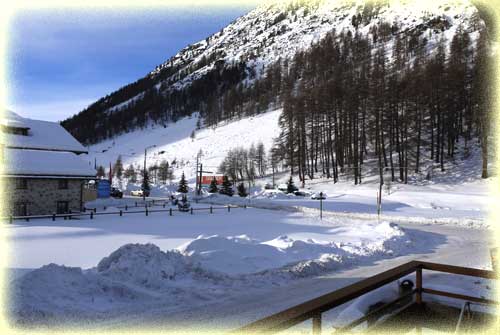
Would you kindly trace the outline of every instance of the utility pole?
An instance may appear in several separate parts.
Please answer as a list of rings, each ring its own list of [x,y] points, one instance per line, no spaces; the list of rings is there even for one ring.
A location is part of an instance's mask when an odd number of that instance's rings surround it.
[[[196,160],[196,164],[195,181],[195,188],[197,191],[198,193],[198,187],[200,181],[201,183],[201,180],[198,180],[199,168],[199,154],[197,154]]]
[[[201,195],[202,181],[203,166],[204,165],[200,163],[199,168],[199,178],[197,194],[200,195]]]

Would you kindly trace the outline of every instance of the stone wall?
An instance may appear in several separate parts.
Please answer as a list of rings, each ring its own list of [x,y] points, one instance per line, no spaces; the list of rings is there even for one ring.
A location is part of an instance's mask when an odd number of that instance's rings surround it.
[[[27,204],[27,209],[28,215],[42,215],[56,213],[58,201],[68,201],[68,209],[74,212],[79,212],[81,204],[81,196],[83,180],[73,179],[68,179],[68,189],[59,189],[59,179],[43,179],[27,178],[27,189],[16,189],[16,178],[5,178],[3,182],[3,188],[1,191],[3,194],[3,199],[7,202],[2,210],[2,215],[8,215],[13,214],[15,202],[23,202]]]

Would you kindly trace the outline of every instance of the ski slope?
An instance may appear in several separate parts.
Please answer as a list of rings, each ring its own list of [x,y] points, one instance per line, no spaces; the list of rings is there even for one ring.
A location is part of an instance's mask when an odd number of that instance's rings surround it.
[[[107,168],[121,155],[125,167],[130,164],[142,168],[144,163],[144,149],[149,146],[156,145],[156,147],[148,150],[147,157],[147,165],[150,166],[160,162],[164,159],[171,163],[174,159],[177,163],[174,167],[175,178],[180,178],[183,171],[190,182],[194,182],[196,166],[196,157],[199,151],[203,152],[202,161],[204,170],[215,172],[229,150],[238,147],[249,148],[252,144],[256,145],[261,141],[264,145],[266,150],[270,150],[274,138],[279,135],[278,119],[281,113],[281,108],[262,114],[229,122],[223,122],[212,128],[202,128],[196,132],[197,114],[182,119],[164,126],[158,125],[151,125],[145,129],[136,130],[89,147],[89,154],[86,159],[93,165],[95,159],[98,165],[102,165]],[[195,130],[195,139],[190,137]]]

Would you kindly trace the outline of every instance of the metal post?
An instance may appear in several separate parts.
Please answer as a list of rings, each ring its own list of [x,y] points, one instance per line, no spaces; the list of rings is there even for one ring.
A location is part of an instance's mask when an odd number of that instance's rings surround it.
[[[13,218],[11,214],[9,217],[9,223],[12,224],[13,220]]]
[[[95,208],[93,210],[95,214],[97,212],[97,208]]]
[[[193,213],[193,208],[191,207],[190,212],[191,216]]]
[[[90,219],[93,219],[94,214],[95,213],[91,211],[90,214]]]
[[[210,214],[214,213],[213,212],[213,209],[211,205],[210,207]]]
[[[125,211],[128,211],[128,207],[129,206],[125,205]]]
[[[416,304],[421,305],[422,303],[422,269],[420,266],[416,271]]]
[[[312,332],[314,335],[318,335],[321,334],[322,322],[321,312],[317,314],[315,314],[312,318]]]
[[[324,193],[320,192],[320,218],[322,221],[322,208],[323,208],[322,204],[323,198],[323,194]]]
[[[120,217],[123,215],[123,214],[121,209],[119,213]]]
[[[143,174],[142,187],[143,201],[145,201],[145,187],[146,169],[146,160],[147,148],[145,148],[144,153],[144,161]]]
[[[56,215],[54,212],[52,215],[52,221],[55,221],[56,217]]]
[[[170,208],[169,211],[169,215],[172,216],[172,208]]]
[[[148,209],[146,205],[145,210],[145,215],[148,216]]]
[[[228,212],[230,212],[230,205],[228,205]]]

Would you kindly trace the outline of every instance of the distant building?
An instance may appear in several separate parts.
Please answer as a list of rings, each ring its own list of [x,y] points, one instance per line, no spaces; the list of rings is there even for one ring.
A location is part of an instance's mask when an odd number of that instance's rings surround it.
[[[203,175],[201,181],[202,186],[209,186],[214,178],[216,179],[216,181],[217,185],[221,185],[223,181],[223,175]],[[198,180],[199,182],[199,177]]]
[[[3,198],[8,201],[7,206],[2,206],[2,215],[12,215],[17,216],[75,212],[80,211],[83,206],[85,185],[96,177],[96,171],[88,162],[82,159],[79,155],[88,151],[58,123],[24,118],[7,110],[0,124],[0,159],[2,163],[2,188]]]

